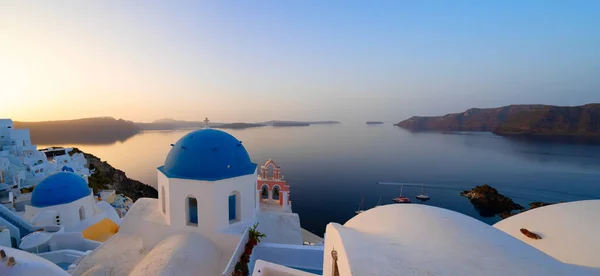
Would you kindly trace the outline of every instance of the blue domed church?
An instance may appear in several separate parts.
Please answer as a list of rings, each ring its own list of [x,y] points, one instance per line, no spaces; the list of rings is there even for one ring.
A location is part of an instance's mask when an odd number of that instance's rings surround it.
[[[231,275],[249,238],[249,227],[259,223],[259,231],[268,234],[264,241],[303,246],[299,218],[296,213],[261,211],[257,186],[257,165],[253,163],[242,142],[226,132],[208,128],[190,132],[172,145],[163,165],[157,168],[157,182],[158,198],[140,198],[131,207],[119,226],[119,232],[79,264],[73,274],[78,276],[101,267],[118,275]],[[114,252],[123,252],[119,258],[111,258],[109,263],[105,256]]]
[[[85,221],[93,216],[95,212],[94,206],[95,202],[92,192],[87,183],[81,176],[71,172],[59,172],[47,177],[36,186],[33,191],[31,197],[31,205],[25,205],[25,218],[32,221],[33,225],[60,225],[69,230]]]
[[[167,156],[164,165],[158,168],[158,185],[160,210],[170,225],[183,227],[205,233],[223,230],[233,226],[244,226],[253,222],[257,206],[256,193],[256,164],[252,163],[248,154],[241,141],[227,133],[216,129],[205,128],[187,134],[174,144]]]

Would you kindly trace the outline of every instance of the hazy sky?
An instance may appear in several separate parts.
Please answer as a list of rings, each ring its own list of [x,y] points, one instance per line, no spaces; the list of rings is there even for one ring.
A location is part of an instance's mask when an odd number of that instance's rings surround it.
[[[207,116],[214,121],[258,121],[274,119],[312,120],[327,119],[346,121],[385,120],[395,122],[413,115],[434,115],[461,111],[470,107],[489,107],[517,103],[534,103],[574,105],[600,101],[600,1],[522,1],[280,1],[16,1],[0,0],[0,116],[26,121],[103,116],[110,116],[137,121],[150,121],[161,118],[202,119]]]

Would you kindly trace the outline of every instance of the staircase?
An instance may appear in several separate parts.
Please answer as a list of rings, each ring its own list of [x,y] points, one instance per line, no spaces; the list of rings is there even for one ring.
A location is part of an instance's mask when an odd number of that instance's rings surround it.
[[[20,233],[19,234],[20,238],[22,238],[28,234],[35,231],[37,229],[26,220],[16,214],[3,205],[1,203],[0,205],[0,217],[7,221],[17,228],[18,228]]]

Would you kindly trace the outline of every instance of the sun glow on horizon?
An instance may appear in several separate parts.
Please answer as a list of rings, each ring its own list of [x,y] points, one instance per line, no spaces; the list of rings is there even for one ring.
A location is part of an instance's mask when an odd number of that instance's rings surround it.
[[[493,107],[516,103],[576,105],[597,101],[598,73],[600,36],[591,35],[600,25],[593,3],[520,3],[517,10],[514,3],[486,3],[475,1],[450,5],[441,1],[410,3],[390,1],[386,3],[305,1],[298,3],[267,1],[260,3],[206,2],[148,3],[144,1],[58,1],[3,2],[0,15],[0,93],[4,102],[0,116],[23,121],[57,120],[107,116],[142,122],[165,118],[200,121],[207,117],[226,122],[255,122],[273,120],[374,120],[397,121],[415,115],[440,115],[476,107]]]

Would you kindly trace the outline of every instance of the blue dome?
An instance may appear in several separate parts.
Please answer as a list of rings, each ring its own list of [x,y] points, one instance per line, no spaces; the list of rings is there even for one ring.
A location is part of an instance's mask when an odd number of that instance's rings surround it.
[[[157,168],[168,177],[173,178],[177,178],[212,181],[236,177],[254,173],[256,168],[256,164],[252,163],[248,154],[241,142],[231,135],[223,131],[212,129],[204,129],[191,132],[180,139],[172,148],[167,156],[164,166]]]
[[[90,191],[87,182],[80,176],[70,172],[59,172],[47,177],[36,186],[35,187],[32,193],[31,201],[31,205],[35,207],[45,207],[69,203],[90,195]]]

